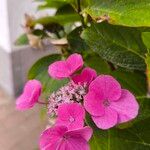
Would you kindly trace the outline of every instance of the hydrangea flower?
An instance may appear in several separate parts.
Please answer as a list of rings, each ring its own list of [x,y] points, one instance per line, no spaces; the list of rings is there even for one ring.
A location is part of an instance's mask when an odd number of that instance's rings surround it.
[[[139,106],[133,94],[127,90],[125,89],[121,89],[121,87],[119,83],[111,76],[107,75],[99,75],[95,80],[91,82],[88,93],[85,95],[84,100],[84,106],[86,110],[90,113],[93,120],[97,126],[98,127],[102,129],[107,129],[112,127],[119,123],[127,122],[128,121],[135,118],[137,116],[138,112]]]
[[[95,70],[89,67],[87,67],[83,69],[81,73],[82,74],[79,74],[72,76],[72,80],[77,84],[79,83],[82,84],[86,83],[88,86],[92,81],[93,80],[96,78],[97,74]]]
[[[16,102],[16,109],[21,110],[25,110],[30,108],[34,106],[37,102],[40,96],[42,87],[41,83],[37,80],[29,80],[25,85],[23,92],[20,97],[19,96]]]
[[[90,149],[88,143],[88,142],[92,135],[92,130],[91,128],[87,126],[88,127],[82,127],[84,128],[68,131],[68,128],[64,126],[56,126],[47,129],[43,132],[40,138],[40,149],[43,150],[88,150]]]
[[[78,103],[73,103],[67,104],[68,103],[64,104],[63,104],[58,107],[58,112],[56,121],[56,125],[62,125],[67,126],[69,130],[73,129],[82,128],[84,125],[85,111],[83,107],[83,106]]]
[[[67,78],[73,76],[71,75],[77,71],[82,68],[83,64],[83,60],[81,55],[80,54],[76,54],[76,53],[71,55],[66,59],[68,60],[61,61],[57,61],[50,65],[48,71],[49,75],[54,78],[59,79]]]

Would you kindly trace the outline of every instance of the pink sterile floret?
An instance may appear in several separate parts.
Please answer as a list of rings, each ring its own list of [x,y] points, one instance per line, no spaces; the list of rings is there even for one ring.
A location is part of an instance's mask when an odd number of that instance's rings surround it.
[[[128,121],[135,118],[138,114],[139,106],[133,94],[129,91],[125,89],[121,89],[121,87],[119,83],[111,76],[107,75],[99,75],[95,80],[91,82],[88,93],[84,96],[84,106],[86,110],[90,113],[93,120],[97,126],[98,127],[102,129],[107,129],[112,127],[119,123],[127,122]]]
[[[83,69],[81,73],[82,74],[79,74],[72,76],[72,79],[77,85],[78,83],[82,84],[87,83],[88,86],[95,78],[96,78],[97,74],[95,70],[89,67],[87,67]]]
[[[50,76],[57,79],[61,79],[69,77],[74,73],[81,68],[82,68],[83,64],[83,60],[81,55],[79,54],[75,54],[77,53],[70,55],[67,60],[63,61],[59,61],[55,62],[49,66],[48,72]]]
[[[68,131],[67,127],[63,126],[54,126],[56,127],[49,128],[45,130],[42,134],[40,138],[40,149],[43,150],[88,150],[90,149],[88,143],[88,142],[92,135],[92,129],[89,127],[84,127],[80,129]]]
[[[30,108],[34,106],[34,105],[38,100],[41,93],[42,86],[40,82],[36,80],[29,80],[25,85],[23,92],[20,97],[19,96],[16,102],[16,109],[21,110],[25,110]]]
[[[58,108],[58,112],[57,116],[58,114],[56,121],[56,125],[62,125],[67,126],[69,130],[80,128],[82,128],[84,125],[85,111],[82,105],[78,103],[69,103],[71,104],[66,103],[61,105]]]

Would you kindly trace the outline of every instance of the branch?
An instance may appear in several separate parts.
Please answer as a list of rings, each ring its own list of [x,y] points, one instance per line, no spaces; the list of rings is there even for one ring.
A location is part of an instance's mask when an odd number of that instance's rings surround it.
[[[81,11],[81,5],[80,0],[77,0],[77,6],[78,8],[77,9],[79,16],[80,14],[82,26],[84,29],[86,26],[85,21],[84,23],[84,18],[81,13],[82,9]]]

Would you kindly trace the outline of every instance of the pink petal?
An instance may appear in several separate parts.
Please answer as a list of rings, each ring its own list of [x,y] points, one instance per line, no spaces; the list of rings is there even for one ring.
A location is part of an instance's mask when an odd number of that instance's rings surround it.
[[[40,81],[33,79],[35,80],[30,80],[26,83],[24,88],[23,93],[27,95],[26,96],[30,97],[34,94],[32,93],[37,93],[35,94],[40,95],[41,94],[41,90],[42,86],[40,82]]]
[[[84,106],[85,108],[91,115],[96,116],[100,116],[104,115],[104,107],[102,103],[103,103],[103,98],[102,94],[101,96],[99,92],[98,94],[94,91],[89,91],[87,95],[84,96]]]
[[[28,97],[27,96],[22,94],[21,96],[17,98],[16,105],[16,109],[21,111],[26,110],[33,107],[34,103],[27,103],[27,101],[31,101],[29,100],[31,99],[28,100]]]
[[[81,55],[76,53],[71,55],[70,55],[66,61],[69,66],[69,68],[71,71],[73,73],[78,70],[81,69],[84,63]]]
[[[22,95],[17,99],[16,104],[16,108],[19,110],[25,110],[34,106],[34,105],[38,100],[40,96],[42,87],[41,83],[37,80],[29,80],[26,84],[23,91]]]
[[[41,135],[40,138],[40,148],[43,150],[48,150],[47,147],[58,147],[60,143],[58,142],[61,142],[61,139],[66,131],[68,130],[67,127],[63,126],[56,126],[54,127],[46,129]]]
[[[83,65],[83,60],[81,55],[77,54],[74,54],[70,55],[66,61],[59,61],[55,62],[49,66],[48,71],[49,75],[54,78],[59,79],[61,79],[69,77],[76,71],[82,67]]]
[[[96,78],[97,74],[95,70],[88,67],[87,67],[83,69],[81,73],[82,74],[76,75],[75,74],[72,78],[72,79],[76,84],[79,83],[83,84],[86,83],[89,85],[92,81],[93,80]]]
[[[71,103],[67,104],[67,103],[65,104],[61,104],[58,108],[58,116],[56,122],[57,125],[63,125],[67,126],[69,130],[83,127],[84,124],[85,112],[84,108],[79,104],[77,103]]]
[[[89,91],[94,91],[104,96],[104,99],[108,100],[115,101],[119,99],[121,95],[121,87],[117,80],[112,77],[113,76],[107,75],[102,75],[98,76],[95,80],[91,82],[89,89]]]
[[[80,128],[84,126],[84,119],[82,118],[78,118],[72,123],[71,123],[67,126],[68,128],[68,130],[72,130]]]
[[[89,146],[86,140],[81,137],[70,137],[69,139],[63,142],[57,150],[90,150]]]
[[[93,131],[91,127],[87,126],[84,127],[79,129],[78,129],[70,131],[68,131],[64,134],[72,137],[81,137],[87,141],[89,141],[93,133]]]
[[[45,146],[39,149],[42,150],[58,150],[58,149],[61,144],[62,139],[58,140]]]
[[[68,131],[63,135],[65,136],[67,140],[64,140],[64,143],[63,141],[59,148],[59,150],[89,150],[89,146],[87,142],[91,137],[92,135],[92,129],[89,127],[85,127],[80,129],[69,131]]]
[[[68,64],[64,61],[58,61],[54,63],[49,66],[48,71],[49,75],[54,78],[59,79],[61,79],[66,78],[70,76],[72,72],[68,69]]]
[[[122,90],[122,94],[119,100],[114,102],[112,102],[110,107],[115,110],[118,114],[119,116],[118,123],[122,123],[133,119],[138,115],[139,105],[136,100],[133,94],[127,90],[123,89]]]
[[[117,112],[114,110],[108,107],[105,109],[105,114],[102,116],[98,117],[92,116],[92,118],[97,127],[101,129],[108,129],[116,125],[117,124],[118,116]]]

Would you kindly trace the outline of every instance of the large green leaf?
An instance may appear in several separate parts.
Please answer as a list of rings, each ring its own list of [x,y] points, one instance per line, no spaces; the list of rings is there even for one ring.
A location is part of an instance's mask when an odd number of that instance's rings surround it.
[[[145,70],[145,63],[144,59],[146,51],[146,48],[143,43],[141,39],[141,32],[135,28],[133,28],[118,26],[110,25],[106,23],[103,23],[99,24],[94,24],[90,27],[84,30],[82,34],[82,37],[90,47],[90,48],[96,52],[103,58],[119,66],[131,69],[144,70]]]
[[[140,109],[140,112],[139,117],[136,119],[139,120],[138,121],[134,123],[131,127],[124,129],[113,128],[108,130],[101,130],[95,127],[95,125],[93,125],[92,121],[89,121],[88,124],[89,124],[93,127],[94,131],[94,133],[92,138],[90,141],[91,150],[149,150],[150,148],[150,125],[149,127],[150,121],[150,100],[148,99],[143,99]],[[138,119],[139,118],[141,118],[141,120]]]
[[[146,78],[145,74],[138,72],[131,72],[119,69],[120,70],[113,71],[111,74],[119,81],[122,86],[122,88],[124,88],[130,90],[134,95],[139,96],[146,96],[147,92],[147,87]]]
[[[82,27],[79,27],[77,28],[67,35],[67,39],[70,47],[73,51],[78,52],[88,51],[90,48],[89,47],[85,42],[80,36],[80,35],[82,31]]]
[[[88,13],[93,19],[98,20],[101,18],[103,19],[105,18],[110,22],[108,23],[115,24],[129,26],[135,26],[133,27],[142,26],[150,26],[150,1],[148,0],[93,0],[92,4],[83,11],[87,13]]]
[[[150,32],[143,32],[142,34],[142,38],[144,43],[149,50],[150,50]]]
[[[85,65],[94,69],[95,69],[98,74],[110,74],[110,67],[107,62],[102,59],[99,55],[95,54],[88,54],[85,58]]]
[[[28,75],[28,79],[36,79],[40,81],[41,81],[43,88],[42,92],[43,96],[44,97],[45,97],[49,96],[52,92],[57,90],[67,82],[66,80],[56,80],[52,78],[48,75],[48,66],[52,63],[56,61],[61,59],[61,56],[57,54],[53,54],[55,55],[50,55],[42,58],[35,63],[31,68],[29,71]]]

